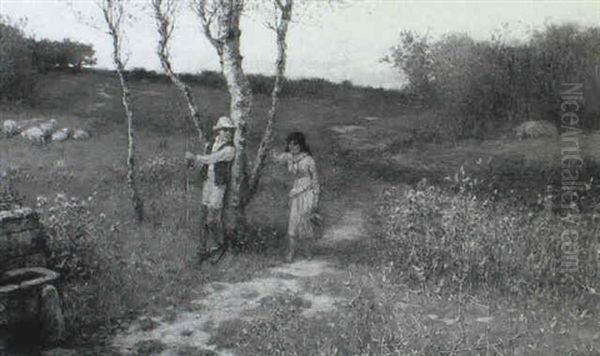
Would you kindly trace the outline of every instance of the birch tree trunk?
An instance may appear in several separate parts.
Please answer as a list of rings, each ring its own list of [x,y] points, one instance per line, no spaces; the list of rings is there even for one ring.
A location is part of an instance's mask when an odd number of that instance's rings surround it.
[[[124,74],[124,65],[121,56],[122,25],[124,18],[124,6],[123,1],[117,0],[103,0],[101,6],[109,31],[113,44],[113,58],[122,91],[122,96],[121,96],[123,108],[126,115],[127,123],[127,140],[128,144],[127,157],[127,182],[130,192],[130,197],[136,219],[139,222],[143,221],[144,215],[143,203],[139,195],[137,187],[135,174],[134,143],[133,112],[130,105],[130,92],[128,84]]]
[[[275,77],[274,84],[271,95],[271,105],[268,113],[267,122],[263,136],[259,145],[257,153],[249,180],[249,186],[248,193],[245,197],[244,206],[248,204],[258,189],[261,174],[272,140],[274,122],[275,122],[280,93],[285,74],[287,55],[287,44],[286,40],[289,25],[292,16],[293,0],[274,0],[278,19],[276,24],[270,27],[276,32],[277,50],[277,58],[275,64]]]
[[[166,74],[185,100],[189,111],[191,119],[196,129],[200,143],[205,147],[207,142],[207,138],[200,122],[199,108],[193,97],[190,87],[185,84],[177,75],[173,70],[168,49],[168,45],[174,26],[174,13],[176,4],[175,0],[152,0],[151,3],[154,13],[159,37],[157,52],[161,65]]]
[[[220,28],[224,30],[224,36],[222,36],[221,57],[222,72],[226,80],[230,97],[230,116],[236,126],[234,138],[234,144],[236,148],[236,153],[231,169],[231,177],[227,196],[225,216],[226,228],[229,234],[239,238],[243,231],[246,222],[245,207],[243,203],[247,192],[247,145],[246,141],[247,135],[247,124],[250,117],[252,102],[252,94],[249,83],[242,66],[242,56],[240,50],[240,19],[243,9],[243,0],[223,0],[224,6],[224,16],[219,16]]]

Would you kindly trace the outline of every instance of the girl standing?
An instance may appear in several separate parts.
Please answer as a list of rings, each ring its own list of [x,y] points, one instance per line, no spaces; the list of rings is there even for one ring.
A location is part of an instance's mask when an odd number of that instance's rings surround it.
[[[316,165],[306,141],[305,135],[300,132],[293,132],[286,138],[286,152],[276,156],[276,159],[286,163],[289,171],[294,177],[293,187],[289,193],[289,203],[290,209],[287,235],[288,239],[288,252],[286,256],[286,261],[291,263],[296,252],[296,245],[300,244],[308,259],[312,259],[312,254],[308,245],[310,241],[317,237],[318,231],[317,225],[320,219],[318,212],[320,189],[316,167]]]

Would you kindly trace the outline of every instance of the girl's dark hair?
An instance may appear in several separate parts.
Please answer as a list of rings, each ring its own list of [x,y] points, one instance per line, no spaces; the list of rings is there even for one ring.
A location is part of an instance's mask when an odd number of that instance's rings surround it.
[[[301,153],[302,152],[304,152],[310,155],[312,155],[312,154],[309,147],[306,142],[306,139],[304,134],[300,132],[292,132],[287,136],[286,143],[286,147],[285,151],[289,153],[289,145],[292,141],[293,142],[299,145]]]

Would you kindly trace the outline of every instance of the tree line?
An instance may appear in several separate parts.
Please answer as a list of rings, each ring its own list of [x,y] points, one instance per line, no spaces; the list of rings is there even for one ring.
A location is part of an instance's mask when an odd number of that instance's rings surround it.
[[[82,67],[95,65],[96,61],[94,48],[90,45],[66,39],[61,41],[57,41],[45,39],[39,40],[26,36],[20,23],[14,23],[4,17],[0,17],[0,98],[12,100],[24,99],[31,95],[34,82],[34,74],[54,70],[81,70]]]
[[[600,27],[584,27],[572,24],[548,25],[543,29],[535,31],[524,41],[507,40],[504,30],[491,35],[491,40],[478,41],[465,34],[448,34],[435,40],[430,36],[407,31],[401,33],[399,44],[393,48],[386,60],[404,74],[409,83],[407,90],[419,97],[424,105],[438,107],[441,114],[437,129],[445,135],[451,133],[455,138],[480,137],[503,126],[514,126],[521,122],[531,120],[545,120],[554,122],[560,127],[560,92],[562,83],[581,83],[585,86],[587,100],[583,114],[586,127],[597,127],[600,110],[597,98],[600,93],[600,76],[596,73],[600,67]]]

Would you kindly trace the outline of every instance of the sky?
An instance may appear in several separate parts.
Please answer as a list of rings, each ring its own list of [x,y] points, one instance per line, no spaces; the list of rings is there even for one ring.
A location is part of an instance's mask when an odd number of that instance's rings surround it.
[[[525,39],[532,30],[543,29],[545,24],[570,22],[586,26],[600,25],[600,0],[575,1],[429,1],[373,0],[345,0],[343,4],[331,8],[323,4],[321,0],[304,0],[304,5],[296,11],[298,17],[290,28],[288,36],[288,76],[293,78],[320,77],[337,82],[350,79],[355,84],[387,88],[400,88],[405,81],[398,71],[381,60],[399,40],[399,34],[403,29],[429,34],[435,38],[450,32],[466,33],[477,39],[489,39],[492,32],[507,26],[506,37],[515,40]],[[100,68],[112,68],[110,37],[101,30],[100,12],[92,0],[73,0],[71,7],[65,0],[0,0],[0,14],[14,20],[26,18],[25,32],[38,38],[61,40],[65,38],[93,44]],[[178,17],[171,50],[176,71],[193,73],[205,70],[218,70],[218,58],[214,50],[201,33],[197,19],[184,7]],[[245,17],[242,22],[242,48],[245,72],[268,74],[273,73],[276,51],[274,33],[264,27],[264,18],[255,13]],[[153,20],[150,13],[137,10],[135,23],[128,27],[126,49],[129,68],[142,67],[160,71],[160,65],[155,52],[157,39]],[[84,16],[76,16],[77,10]],[[296,0],[297,5],[303,2]]]

